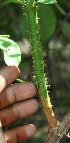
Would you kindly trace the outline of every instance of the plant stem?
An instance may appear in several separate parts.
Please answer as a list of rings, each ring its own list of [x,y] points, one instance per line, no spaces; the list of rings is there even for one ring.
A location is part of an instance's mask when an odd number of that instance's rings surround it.
[[[41,45],[40,41],[39,30],[38,21],[37,12],[37,8],[35,4],[34,6],[34,2],[33,0],[29,1],[31,0],[26,0],[26,13],[28,18],[29,28],[30,35],[31,45],[31,50],[33,58],[34,69],[35,75],[36,80],[38,84],[38,90],[40,97],[41,101],[45,114],[46,117],[48,121],[50,127],[52,128],[57,126],[57,120],[53,112],[52,107],[50,100],[50,98],[48,92],[48,84],[46,76],[45,78],[44,67],[44,63],[43,58]]]
[[[67,16],[65,15],[67,14],[61,6],[57,3],[56,2],[55,6],[63,16]]]

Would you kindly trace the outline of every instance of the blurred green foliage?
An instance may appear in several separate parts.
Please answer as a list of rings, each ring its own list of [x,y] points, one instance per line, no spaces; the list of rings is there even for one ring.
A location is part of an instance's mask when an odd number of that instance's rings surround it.
[[[28,24],[27,20],[25,7],[21,8],[21,5],[12,3],[9,4],[5,6],[4,7],[1,3],[0,10],[0,33],[5,35],[6,34],[12,35],[10,36],[17,40],[21,40],[24,37],[28,38]],[[62,0],[63,1],[58,0],[58,4],[61,6],[59,7],[58,5],[57,8],[56,7],[57,4],[51,5],[47,5],[39,3],[37,4],[38,8],[38,13],[40,29],[41,39],[42,44],[43,42],[43,46],[54,34],[56,30],[58,22],[59,19],[58,18],[59,13],[60,13],[60,17],[59,18],[60,18],[65,15],[62,15],[62,10],[61,12],[60,7],[61,7],[63,11],[64,9],[66,14],[66,12],[68,13],[70,8],[70,1]],[[70,23],[67,21],[68,20],[63,18],[62,21],[61,28],[62,32],[67,39],[70,40],[68,32],[70,33]],[[68,14],[67,16],[69,18]],[[64,22],[65,20],[65,24]]]
[[[1,11],[2,15],[0,15],[0,20],[1,34],[7,34],[7,33],[13,37],[13,38],[18,40],[23,38],[24,37],[28,38],[28,26],[26,14],[25,9],[25,7],[21,8],[21,5],[16,4],[16,5],[11,3],[7,5],[6,6],[1,8]],[[37,4],[38,6],[38,14],[39,20],[40,30],[41,28],[40,33],[42,38],[41,39],[43,44],[45,44],[54,33],[56,29],[57,22],[57,18],[53,7],[52,5],[48,5],[48,6],[43,4],[39,4],[41,3]]]

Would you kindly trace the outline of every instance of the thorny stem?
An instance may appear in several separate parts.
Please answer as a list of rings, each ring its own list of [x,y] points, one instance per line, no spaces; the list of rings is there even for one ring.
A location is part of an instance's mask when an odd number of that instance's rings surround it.
[[[33,58],[34,69],[35,73],[35,79],[37,82],[38,86],[38,90],[40,97],[41,101],[45,114],[46,117],[48,121],[50,127],[52,128],[57,126],[57,120],[53,112],[52,107],[50,100],[50,98],[48,92],[48,87],[47,78],[45,77],[44,68],[44,64],[42,52],[42,49],[40,41],[39,30],[38,21],[37,12],[37,8],[35,4],[34,6],[33,0],[29,1],[31,0],[26,0],[26,12],[28,20],[29,26],[30,37],[31,45],[31,50]]]

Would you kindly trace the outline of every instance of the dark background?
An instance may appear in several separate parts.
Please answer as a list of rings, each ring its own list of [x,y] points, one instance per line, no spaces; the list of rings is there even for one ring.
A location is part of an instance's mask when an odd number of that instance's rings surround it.
[[[53,108],[58,119],[60,121],[69,110],[70,108],[70,0],[58,0],[58,4],[52,5],[50,5],[38,4],[38,12],[40,29],[42,48],[43,46],[43,55],[45,63],[45,70],[46,74],[48,77],[48,81],[51,86],[50,87],[49,92],[50,90],[50,95],[51,101],[53,105]],[[33,81],[34,83],[33,74],[34,76],[33,68],[32,57],[30,51],[29,37],[28,30],[28,24],[27,20],[25,7],[21,7],[21,5],[11,3],[5,6],[4,7],[1,0],[0,2],[0,34],[7,35],[5,34],[10,35],[10,38],[17,42],[20,47],[22,54],[22,58],[21,62],[19,66],[21,72],[19,77],[24,80],[29,81]],[[6,127],[5,129],[9,129],[15,126],[19,125],[24,125],[29,123],[33,123],[37,128],[37,131],[35,136],[31,139],[27,141],[24,142],[27,143],[32,143],[37,142],[44,143],[46,138],[48,127],[43,111],[41,105],[38,95],[37,94],[35,98],[39,101],[39,110],[33,115],[20,120]],[[3,58],[3,53],[4,52],[0,51],[0,68],[2,68],[6,66],[6,65]],[[60,142],[61,143],[69,143],[70,139],[69,139],[64,136]]]

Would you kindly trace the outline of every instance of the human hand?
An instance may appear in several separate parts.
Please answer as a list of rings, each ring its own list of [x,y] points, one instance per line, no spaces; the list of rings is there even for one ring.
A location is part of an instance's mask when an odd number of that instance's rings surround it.
[[[33,83],[29,83],[27,82],[25,83],[11,84],[18,76],[19,75],[19,71],[17,67],[13,66],[8,66],[6,67],[0,71],[0,119],[2,123],[3,127],[4,127],[9,124],[15,121],[16,121],[16,120],[29,115],[35,112],[38,108],[38,102],[34,99],[29,99],[32,97],[36,94],[36,89]],[[4,131],[5,138],[7,142],[8,143],[15,143],[20,142],[26,140],[34,135],[36,130],[35,126],[31,124],[27,125],[14,128],[5,132]],[[27,99],[27,101],[23,101],[26,99]],[[19,102],[20,101],[22,102]]]

